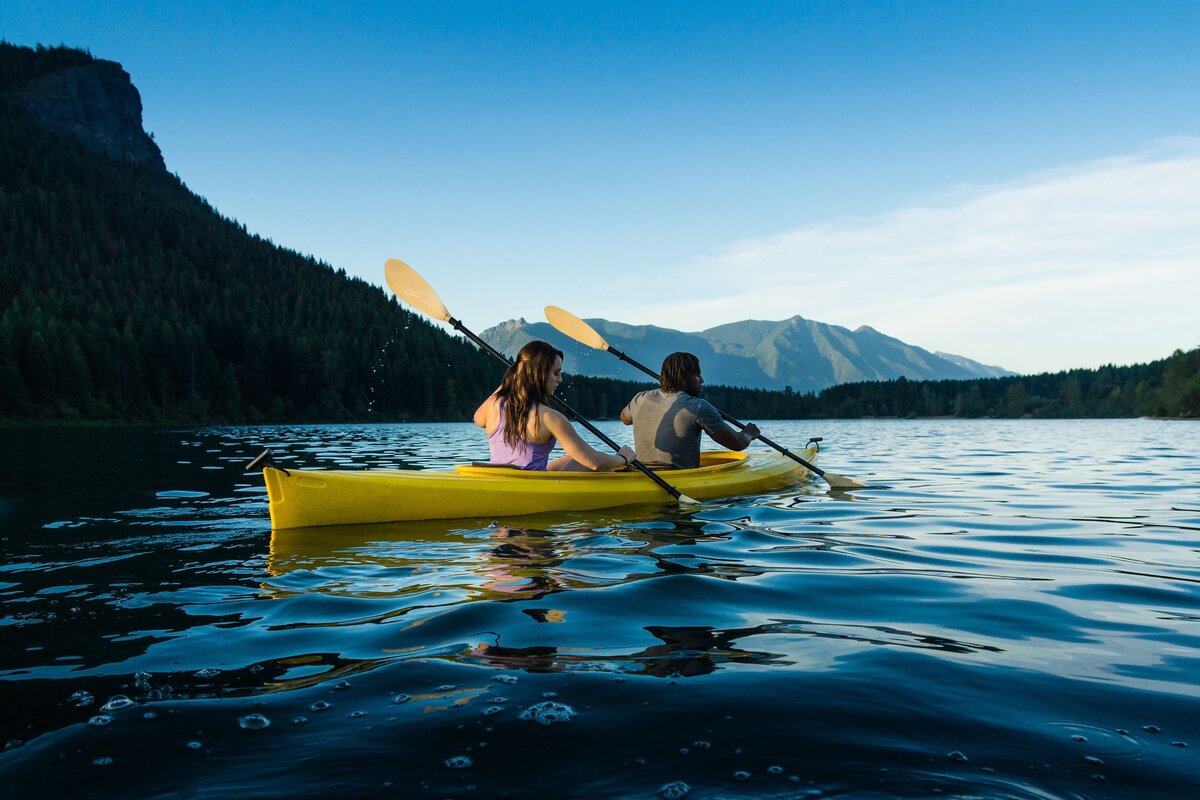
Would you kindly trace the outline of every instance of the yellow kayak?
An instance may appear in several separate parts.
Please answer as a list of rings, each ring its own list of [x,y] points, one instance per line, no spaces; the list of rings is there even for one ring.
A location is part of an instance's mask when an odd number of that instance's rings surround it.
[[[269,465],[264,470],[273,529],[434,519],[491,518],[554,511],[589,510],[636,504],[661,504],[671,499],[660,487],[639,472],[541,472],[465,464],[450,471],[395,470],[325,471],[283,470]],[[700,468],[664,471],[661,476],[685,494],[699,501],[755,494],[792,485],[808,477],[809,469],[778,453],[707,452],[702,454]],[[814,464],[818,447],[810,447],[798,455]]]

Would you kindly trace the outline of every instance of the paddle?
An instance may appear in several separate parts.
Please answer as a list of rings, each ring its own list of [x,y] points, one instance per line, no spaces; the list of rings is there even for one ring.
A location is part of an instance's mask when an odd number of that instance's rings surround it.
[[[412,268],[398,259],[390,259],[385,264],[385,276],[388,285],[399,298],[414,308],[431,317],[448,323],[486,352],[509,366],[513,363],[510,359],[473,333],[452,316],[430,285]],[[635,458],[629,465],[641,472],[679,502],[694,504],[699,502],[683,494]],[[580,424],[616,451],[621,450],[618,445],[562,400],[552,396],[552,400],[574,421]]]
[[[610,345],[597,331],[581,319],[560,307],[550,305],[544,308],[547,319],[553,327],[568,336],[590,347],[609,352],[655,379],[660,380],[659,374]],[[757,438],[774,449],[809,469],[821,477],[833,488],[841,489],[854,488],[866,488],[866,485],[856,480],[824,471],[761,434]],[[719,412],[724,420],[742,430],[746,425],[724,412]]]

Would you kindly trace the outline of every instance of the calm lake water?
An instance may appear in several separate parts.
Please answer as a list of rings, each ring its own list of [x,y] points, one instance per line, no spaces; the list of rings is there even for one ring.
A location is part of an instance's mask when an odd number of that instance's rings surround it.
[[[241,466],[267,444],[301,467],[439,467],[486,456],[481,437],[471,425],[319,426],[140,430],[0,430],[0,795],[8,797],[891,797],[1132,798],[1197,796],[1200,775],[1200,424],[1156,421],[936,421],[765,422],[764,434],[798,448],[814,435],[824,436],[823,468],[869,481],[871,489],[832,495],[821,481],[773,495],[700,506],[437,523],[412,523],[271,534],[261,476],[243,475]],[[613,438],[629,442],[627,428],[605,423]]]

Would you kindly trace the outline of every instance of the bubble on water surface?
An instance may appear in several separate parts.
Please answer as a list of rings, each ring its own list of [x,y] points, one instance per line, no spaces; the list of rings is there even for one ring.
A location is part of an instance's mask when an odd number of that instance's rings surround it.
[[[733,779],[740,781],[748,781],[751,777],[751,772],[743,770],[733,772]]]
[[[777,765],[772,765],[767,768],[767,772],[771,774],[782,774],[784,771],[782,767]]]
[[[391,702],[394,704],[401,704],[409,702],[411,699],[410,695],[401,693],[393,696]]]
[[[302,716],[297,716],[292,719],[291,722],[294,725],[301,725],[307,723],[307,718]]]
[[[1072,740],[1076,742],[1088,742],[1087,738],[1081,735],[1073,735]]]
[[[349,718],[360,718],[366,716],[367,712],[359,710],[350,712],[347,716]]]
[[[482,711],[483,715],[488,716],[493,715],[502,711],[503,711],[503,708],[499,706],[489,706]]]
[[[186,746],[190,749],[195,750],[199,750],[203,745],[201,741],[188,741]]]
[[[345,690],[351,688],[351,684],[347,681],[343,680],[335,684],[333,687],[336,690]]]
[[[960,751],[953,751],[948,754],[949,758],[957,762],[966,762],[969,760],[967,756]]]
[[[147,711],[142,714],[144,719],[153,719],[157,717],[157,713],[153,711]]]
[[[105,756],[96,758],[92,762],[93,764],[99,766],[107,766],[112,764],[114,759],[108,756]]]
[[[456,688],[455,685],[449,684],[445,684],[440,686],[435,689],[436,692],[448,692]]]
[[[466,769],[472,767],[473,763],[469,757],[465,756],[456,756],[446,759],[444,763],[445,766],[451,769]]]
[[[238,723],[241,728],[247,730],[260,730],[270,726],[270,720],[261,714],[253,713],[239,718]]]
[[[323,711],[330,708],[330,704],[325,701],[317,701],[310,705],[310,710],[316,712]]]
[[[1181,741],[1171,742],[1172,746],[1184,748],[1188,747],[1188,743]]]
[[[132,706],[136,703],[128,697],[124,695],[114,695],[99,709],[104,712],[111,712]]]
[[[77,707],[84,707],[93,703],[94,701],[94,696],[88,692],[80,690],[73,693],[68,699],[71,704]]]
[[[662,786],[658,791],[659,796],[666,800],[680,800],[687,795],[690,790],[689,785],[682,781],[673,781]]]
[[[711,749],[711,743],[703,740],[698,740],[694,742],[693,741],[692,746],[698,749],[705,750]]]
[[[1098,757],[1090,756],[1086,756],[1085,759],[1087,763],[1094,765],[1103,765],[1104,761]]]
[[[558,693],[553,691],[546,691],[548,692],[543,692],[541,696],[548,699],[553,698],[558,696]]]
[[[501,674],[492,676],[491,680],[495,682],[501,683],[509,685],[515,685],[518,681],[518,677]]]
[[[142,691],[149,691],[151,687],[150,684],[150,680],[152,676],[150,673],[140,671],[134,674],[134,687]]]
[[[565,723],[577,715],[574,709],[567,705],[551,701],[536,704],[522,711],[520,715],[521,720],[534,722],[547,726],[559,723]]]
[[[96,727],[107,725],[111,723],[113,719],[111,716],[103,715],[95,715],[89,719],[89,724]]]
[[[1158,726],[1154,725],[1147,725],[1142,728],[1143,731],[1154,734],[1161,732],[1161,730]]]
[[[509,698],[502,696],[490,696],[492,697],[484,698],[484,702],[499,704],[503,704],[509,702]]]
[[[194,677],[200,677],[204,678],[216,676],[221,673],[221,670],[217,668],[204,668],[194,673]]]

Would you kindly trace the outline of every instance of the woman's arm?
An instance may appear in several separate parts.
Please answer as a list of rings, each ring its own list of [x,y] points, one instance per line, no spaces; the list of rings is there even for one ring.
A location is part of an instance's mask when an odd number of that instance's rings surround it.
[[[619,453],[604,453],[597,451],[581,438],[567,418],[556,410],[541,406],[539,412],[541,423],[558,441],[569,456],[576,461],[594,471],[609,471],[622,468],[636,457],[631,447],[622,447]]]
[[[489,413],[495,404],[496,398],[496,392],[493,392],[477,409],[474,413],[473,420],[476,425],[486,430],[487,426]]]

